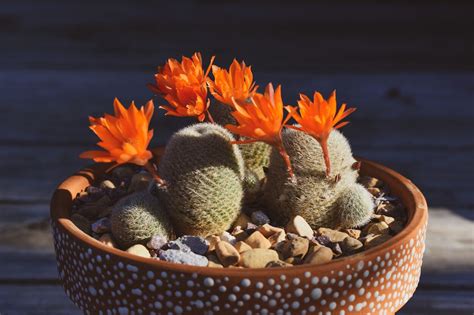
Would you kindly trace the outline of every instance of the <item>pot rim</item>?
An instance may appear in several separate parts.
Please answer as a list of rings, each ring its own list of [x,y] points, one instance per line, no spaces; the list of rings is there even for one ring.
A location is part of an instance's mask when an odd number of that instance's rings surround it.
[[[348,265],[364,260],[371,260],[396,247],[404,244],[406,240],[416,234],[424,225],[428,216],[428,210],[426,201],[420,190],[408,179],[391,169],[380,164],[361,158],[356,158],[361,162],[361,171],[367,170],[371,173],[376,173],[375,177],[384,177],[384,182],[388,178],[395,182],[395,185],[389,185],[392,190],[396,187],[398,191],[395,195],[401,195],[403,190],[410,200],[403,202],[408,211],[408,223],[400,232],[388,240],[370,249],[348,256],[336,259],[324,264],[316,265],[305,264],[296,266],[280,268],[256,268],[252,269],[230,268],[217,268],[193,266],[151,259],[134,255],[120,249],[107,246],[77,228],[70,219],[70,211],[73,199],[78,191],[83,189],[89,185],[111,165],[109,164],[97,163],[83,169],[71,176],[61,183],[55,191],[51,200],[50,213],[53,222],[64,229],[70,236],[78,240],[88,247],[106,254],[117,256],[122,260],[137,264],[147,265],[153,268],[175,272],[196,273],[205,276],[223,276],[221,275],[246,277],[253,276],[278,276],[283,271],[288,275],[302,273],[309,270],[312,274],[330,272],[328,271],[343,269]],[[158,158],[164,153],[164,146],[153,150],[154,155]]]

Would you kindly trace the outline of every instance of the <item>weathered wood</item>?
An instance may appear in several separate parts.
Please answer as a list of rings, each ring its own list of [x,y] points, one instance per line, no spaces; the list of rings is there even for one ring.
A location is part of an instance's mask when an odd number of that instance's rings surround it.
[[[67,297],[63,289],[60,285],[0,285],[0,315],[76,315],[83,314]]]
[[[295,104],[300,91],[311,95],[316,88],[327,95],[334,89],[338,89],[338,100],[359,108],[351,117],[351,125],[343,129],[353,145],[374,148],[412,148],[432,150],[441,149],[474,149],[469,131],[474,112],[468,105],[474,97],[472,86],[473,76],[469,74],[446,73],[442,75],[436,74],[301,74],[289,72],[260,73],[257,64],[255,76],[258,83],[263,86],[268,82],[281,83],[287,104]],[[126,104],[134,98],[140,106],[152,96],[144,85],[152,80],[153,68],[147,72],[127,71],[120,72],[75,70],[71,71],[1,71],[0,76],[0,86],[2,90],[0,137],[0,144],[25,145],[58,145],[67,146],[73,144],[87,145],[96,142],[88,127],[88,116],[111,112],[113,99],[116,95]],[[163,110],[158,109],[152,124],[155,130],[155,144],[166,142],[172,132],[192,121],[163,116]],[[447,104],[456,104],[456,110],[447,111]],[[157,106],[162,102],[157,99]]]
[[[199,51],[219,54],[219,60],[229,62],[234,56],[252,58],[249,62],[265,69],[338,70],[379,71],[383,69],[463,69],[471,63],[470,38],[469,30],[474,28],[470,14],[472,3],[430,3],[426,2],[380,3],[365,1],[354,3],[347,1],[341,3],[300,1],[296,4],[284,2],[268,4],[251,2],[187,1],[142,1],[139,6],[130,5],[130,1],[114,1],[113,6],[108,2],[84,1],[73,3],[57,1],[8,0],[2,2],[1,20],[2,34],[1,67],[65,69],[78,68],[107,68],[116,70],[145,68],[155,65],[168,56]],[[434,49],[432,43],[444,43]]]
[[[444,290],[441,289],[437,290],[417,290],[412,298],[396,315],[450,315],[454,314],[459,315],[472,315],[474,308],[474,291],[450,290]]]

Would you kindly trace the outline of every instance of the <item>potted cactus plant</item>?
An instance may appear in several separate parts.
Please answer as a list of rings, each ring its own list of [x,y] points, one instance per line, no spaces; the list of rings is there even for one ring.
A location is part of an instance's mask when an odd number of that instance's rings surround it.
[[[343,104],[338,110],[335,91],[326,99],[316,91],[312,99],[301,93],[296,107],[283,105],[281,85],[275,89],[270,82],[261,94],[253,80],[251,68],[234,60],[228,70],[213,65],[213,57],[205,72],[200,54],[196,53],[191,58],[169,59],[156,75],[149,89],[168,103],[162,106],[167,115],[196,117],[199,122],[175,132],[165,148],[148,149],[154,131],[148,129],[155,109],[152,100],[139,109],[132,103],[127,109],[116,99],[114,103],[114,114],[90,119],[90,129],[102,140],[97,144],[104,150],[83,152],[80,157],[92,159],[98,163],[74,175],[60,185],[53,196],[51,210],[59,272],[67,294],[80,308],[89,313],[222,314],[244,312],[257,314],[394,313],[410,298],[416,288],[420,272],[427,218],[426,202],[417,188],[402,176],[378,164],[354,158],[348,141],[338,129],[347,124],[343,119],[356,110]]]

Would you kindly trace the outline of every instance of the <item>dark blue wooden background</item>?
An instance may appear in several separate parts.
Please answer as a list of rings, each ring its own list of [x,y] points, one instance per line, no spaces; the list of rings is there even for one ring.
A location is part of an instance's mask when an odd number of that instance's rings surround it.
[[[359,108],[350,118],[352,124],[342,129],[352,143],[355,154],[381,162],[397,170],[414,181],[425,193],[430,205],[431,220],[424,274],[419,290],[401,314],[472,314],[474,310],[474,200],[473,196],[474,148],[472,121],[474,117],[473,3],[452,1],[337,1],[166,1],[45,1],[2,0],[0,4],[0,308],[0,314],[71,314],[76,310],[68,301],[58,284],[47,221],[49,199],[55,186],[69,174],[88,163],[78,158],[79,153],[94,146],[96,140],[88,128],[87,116],[111,112],[113,98],[118,97],[125,103],[134,100],[141,105],[152,96],[144,85],[152,80],[155,67],[169,58],[201,51],[205,60],[216,54],[216,65],[227,66],[235,56],[252,65],[257,83],[262,86],[269,82],[283,85],[284,100],[294,105],[299,92],[310,93],[317,89],[326,95],[337,88],[339,101]],[[155,130],[154,145],[165,144],[171,133],[190,121],[165,117],[159,110],[152,123]]]

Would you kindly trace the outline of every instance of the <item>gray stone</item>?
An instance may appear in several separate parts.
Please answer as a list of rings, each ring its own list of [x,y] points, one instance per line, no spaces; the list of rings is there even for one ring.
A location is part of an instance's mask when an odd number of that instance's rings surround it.
[[[151,249],[158,250],[162,248],[168,241],[166,238],[160,235],[155,235],[151,237],[147,244],[147,247]]]
[[[204,255],[208,250],[209,246],[209,242],[205,238],[197,236],[186,235],[181,237],[174,241],[169,242],[168,245],[170,249],[174,249],[184,251],[190,251],[196,254],[200,255]]]
[[[208,266],[208,259],[204,256],[198,255],[190,251],[189,252],[173,249],[167,249],[169,250],[159,252],[159,259],[166,261],[175,263],[182,264],[197,266]]]
[[[101,234],[105,233],[110,232],[111,228],[111,222],[109,218],[105,217],[98,220],[91,225],[92,231],[95,233]]]
[[[270,218],[262,211],[256,211],[251,214],[251,221],[258,226],[271,223],[270,222]]]

